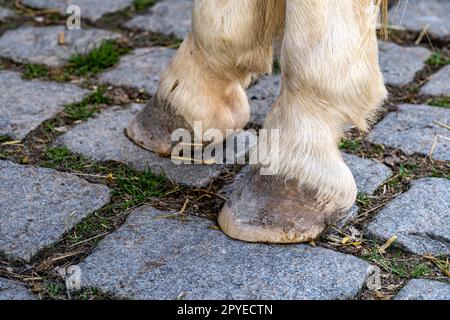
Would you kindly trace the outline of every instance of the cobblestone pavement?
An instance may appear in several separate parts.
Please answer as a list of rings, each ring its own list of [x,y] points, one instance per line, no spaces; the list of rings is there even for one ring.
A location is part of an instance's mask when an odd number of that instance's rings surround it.
[[[124,128],[157,89],[159,74],[189,31],[191,0],[161,0],[151,7],[144,8],[141,1],[115,0],[103,1],[23,0],[15,7],[12,1],[0,0],[0,300],[19,299],[102,299],[107,298],[180,299],[450,299],[450,141],[450,106],[449,2],[445,0],[416,0],[416,6],[391,8],[390,15],[396,26],[391,33],[391,43],[380,41],[380,64],[390,91],[390,98],[379,120],[367,135],[350,129],[340,146],[345,160],[355,177],[359,192],[357,203],[336,226],[331,226],[315,243],[286,246],[250,244],[231,240],[218,230],[216,217],[228,195],[249,168],[244,165],[207,164],[178,166],[132,144],[124,134]],[[239,140],[237,159],[244,159],[249,148],[256,143],[255,129],[260,128],[279,91],[280,76],[275,67],[275,73],[261,78],[248,89],[252,112],[250,125],[232,139],[244,135],[249,141]],[[65,31],[65,7],[73,2],[82,7],[82,30]],[[64,278],[68,267],[80,267],[82,288],[68,295]],[[429,37],[419,35],[427,24]]]

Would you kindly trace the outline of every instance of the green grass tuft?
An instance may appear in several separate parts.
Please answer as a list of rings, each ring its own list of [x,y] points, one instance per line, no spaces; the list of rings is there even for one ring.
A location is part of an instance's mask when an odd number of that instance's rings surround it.
[[[439,52],[435,52],[437,53],[433,53],[432,56],[425,62],[429,65],[437,67],[449,65],[450,63],[450,58],[446,56]]]
[[[68,105],[65,106],[64,110],[68,117],[74,120],[86,120],[94,115],[98,112],[98,106],[101,104],[107,104],[111,103],[110,99],[104,96],[106,90],[103,88],[99,88],[95,93],[83,99],[81,102]]]
[[[443,171],[444,170],[439,170],[435,168],[434,167],[431,175],[431,177],[438,178],[444,178],[450,180],[450,167],[448,166],[447,165],[447,170]]]
[[[410,86],[411,87],[406,88],[407,92],[412,93],[410,94],[415,94],[419,93],[421,86],[417,84],[414,84]]]
[[[273,65],[273,74],[281,74],[281,62],[278,60],[274,60]]]
[[[48,76],[50,72],[48,68],[46,66],[35,64],[27,64],[23,73],[24,78],[28,79],[32,79],[43,78]]]
[[[74,55],[69,59],[68,68],[70,74],[81,76],[94,76],[100,72],[115,65],[119,62],[121,55],[128,53],[131,49],[120,45],[120,44],[113,40],[104,41],[101,46],[84,55]]]
[[[401,252],[397,252],[393,249],[389,249],[392,253],[384,255],[380,254],[378,250],[378,245],[373,245],[368,256],[364,258],[370,262],[375,264],[386,271],[391,273],[401,278],[407,279],[421,277],[427,275],[430,271],[429,267],[422,262],[415,261],[406,259],[402,256]]]
[[[398,174],[394,177],[387,181],[387,184],[392,187],[397,187],[400,183],[405,182],[411,181],[413,177],[412,171],[416,168],[415,165],[414,165],[408,163],[404,164],[400,164],[400,166]]]
[[[432,99],[429,103],[429,105],[439,107],[445,108],[449,108],[450,106],[450,98],[444,97],[442,98],[436,98]]]
[[[77,171],[81,171],[85,166],[87,159],[82,156],[73,155],[67,147],[52,147],[47,149],[42,162],[41,165],[47,167],[55,169],[59,168],[63,168],[67,170]]]
[[[341,144],[340,142],[339,147],[341,150],[345,150],[356,151],[361,145],[361,140],[354,140],[346,139],[342,139]]]
[[[143,11],[153,6],[156,2],[155,0],[134,0],[133,4],[136,11]]]
[[[167,186],[167,181],[163,175],[158,175],[148,169],[143,172],[138,173],[134,173],[128,170],[122,170],[117,173],[115,190],[113,194],[117,196],[124,196],[125,201],[122,205],[126,208],[140,204],[148,201],[155,197],[159,197],[164,195],[168,191]]]
[[[113,298],[112,296],[103,292],[96,288],[87,288],[73,294],[74,295],[73,299],[76,300],[82,300],[80,301],[89,300],[89,301],[96,300],[112,300]]]
[[[431,272],[430,268],[426,265],[422,263],[422,264],[417,265],[412,271],[411,273],[411,277],[416,278],[420,278],[425,276]]]
[[[58,283],[48,282],[45,286],[44,290],[48,295],[50,299],[57,300],[61,299],[65,294],[65,290],[62,285]]]
[[[370,205],[372,201],[372,200],[369,196],[365,194],[359,193],[357,196],[357,203],[363,205]]]

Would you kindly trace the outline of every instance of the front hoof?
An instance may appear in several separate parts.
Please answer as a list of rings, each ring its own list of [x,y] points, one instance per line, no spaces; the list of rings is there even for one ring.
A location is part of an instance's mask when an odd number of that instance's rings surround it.
[[[142,111],[138,113],[126,129],[126,134],[130,140],[139,146],[145,149],[166,157],[170,156],[173,148],[174,144],[171,140],[171,136],[174,131],[181,128],[187,129],[189,127],[184,120],[173,112],[171,108],[160,104],[156,95],[152,97],[152,98]]]
[[[242,180],[219,215],[218,222],[223,232],[232,238],[248,242],[275,243],[295,243],[308,242],[316,239],[332,220],[337,218],[338,213],[327,213],[323,206],[318,205],[318,201],[314,198],[314,194],[299,190],[298,185],[295,181],[284,181],[271,176],[260,176],[259,172],[249,172]]]
[[[126,133],[129,139],[136,144],[142,148],[156,153],[163,157],[167,157],[170,156],[172,149],[172,145],[170,139],[170,135],[167,135],[158,137],[158,134],[153,134],[144,128],[137,117],[126,129]]]

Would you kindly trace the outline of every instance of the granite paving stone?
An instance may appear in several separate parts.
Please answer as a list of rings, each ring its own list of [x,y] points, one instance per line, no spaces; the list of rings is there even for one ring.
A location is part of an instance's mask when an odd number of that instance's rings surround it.
[[[450,109],[446,108],[434,107],[426,105],[417,105],[405,104],[399,106],[397,111],[389,113],[379,124],[377,124],[367,137],[367,141],[377,144],[381,144],[390,147],[399,149],[407,155],[411,155],[417,153],[427,156],[431,155],[434,160],[450,161],[450,144],[449,131],[445,126],[450,126]]]
[[[425,61],[431,56],[432,52],[426,48],[418,47],[405,47],[392,43],[380,42],[379,43],[379,62],[385,81],[388,85],[399,86],[404,86],[414,81],[416,73],[421,70],[426,66]]]
[[[4,33],[0,40],[0,57],[11,59],[17,62],[26,63],[42,64],[51,67],[59,67],[65,64],[73,55],[80,54],[86,54],[95,48],[99,47],[103,41],[116,39],[120,38],[120,34],[111,32],[106,30],[91,28],[93,29],[66,30],[64,26],[57,26],[35,27],[24,26],[18,29],[10,30]],[[65,34],[65,45],[58,44],[58,34],[64,32]]]
[[[6,8],[0,7],[0,21],[4,21],[9,18],[13,17],[15,15],[13,11]]]
[[[409,281],[406,285],[397,295],[393,300],[450,300],[450,284],[437,281],[422,279],[414,279]]]
[[[249,100],[251,108],[251,115],[250,122],[260,126],[263,126],[266,117],[271,108],[273,103],[279,95],[280,90],[281,76],[276,74],[275,75],[265,76],[261,78],[252,86],[247,90],[247,93]]]
[[[357,185],[358,194],[367,195],[373,195],[377,188],[392,175],[392,171],[386,166],[373,160],[360,158],[360,157],[344,153],[342,153],[345,162],[353,174]],[[347,213],[347,214],[340,218],[336,225],[341,228],[355,220],[358,216],[359,208],[356,202]]]
[[[343,157],[345,162],[352,172],[355,178],[357,186],[358,192],[363,194],[372,195],[381,184],[385,181],[392,175],[392,171],[385,165],[376,161],[368,159],[364,159],[354,155],[343,153]]]
[[[36,297],[29,292],[23,285],[17,282],[8,279],[0,278],[0,301],[9,301],[14,300],[12,301],[36,300]]]
[[[432,254],[436,255],[445,254],[450,255],[450,180],[443,178],[425,178],[413,182],[410,190],[394,199],[382,209],[368,227],[368,231],[375,236],[383,240],[388,240],[394,235],[398,237],[397,244],[416,254]]]
[[[78,102],[90,94],[90,91],[81,88],[73,84],[67,84],[34,80],[31,81],[23,80],[18,73],[10,71],[0,71],[0,135],[5,135],[15,139],[24,139],[28,133],[35,129],[44,121],[53,117],[59,112],[63,110],[64,105]]]
[[[355,257],[322,248],[303,245],[277,245],[251,244],[232,240],[216,229],[212,222],[202,218],[186,216],[177,218],[167,218],[168,212],[164,212],[148,207],[141,207],[133,211],[123,226],[118,230],[104,239],[96,250],[79,265],[82,273],[82,286],[87,287],[94,287],[121,297],[129,297],[139,299],[320,299],[351,299],[356,297],[373,269],[369,264]]]
[[[137,49],[129,55],[122,57],[117,67],[107,71],[100,75],[99,78],[100,82],[116,86],[121,86],[135,88],[139,90],[144,89],[149,94],[153,94],[157,91],[159,83],[159,75],[169,63],[176,51],[174,50],[161,47],[155,47],[151,48],[147,48]]]
[[[132,5],[133,4],[133,0],[61,0],[22,0],[22,3],[32,8],[41,9],[59,9],[61,15],[66,15],[66,9],[71,5],[77,5],[81,10],[81,15],[82,19],[88,19],[94,21],[99,19],[106,14],[117,12],[122,10]]]
[[[157,3],[149,9],[147,13],[142,15],[138,15],[125,24],[126,28],[144,30],[167,35],[172,35],[182,39],[184,39],[191,29],[192,6],[193,2],[192,0],[165,0]]]
[[[427,32],[432,36],[444,40],[448,40],[450,37],[450,1],[446,0],[415,0],[413,1],[398,1],[399,4],[392,7],[389,13],[391,24],[395,25],[399,25],[411,31],[420,32],[427,26]]]
[[[58,172],[51,169],[18,165],[8,161],[0,161],[0,215],[2,222],[0,226],[0,252],[17,259],[30,260],[34,254],[58,240],[64,232],[68,231],[76,224],[89,214],[107,204],[110,200],[110,192],[108,187],[90,183],[71,174]]]
[[[438,72],[431,76],[431,80],[426,84],[422,87],[420,93],[433,96],[446,96],[450,97],[450,64],[438,71]]]
[[[258,142],[258,138],[256,130],[240,130],[226,138],[223,148],[224,150],[224,156],[225,158],[224,163],[231,164],[244,164],[248,163],[247,155],[252,148],[257,147]]]

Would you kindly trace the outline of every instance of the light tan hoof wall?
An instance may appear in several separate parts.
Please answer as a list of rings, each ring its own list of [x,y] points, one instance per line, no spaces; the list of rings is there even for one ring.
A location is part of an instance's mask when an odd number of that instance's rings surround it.
[[[283,244],[308,242],[317,238],[330,222],[331,217],[336,214],[327,214],[321,210],[316,201],[305,192],[299,192],[296,182],[280,181],[274,177],[260,176],[259,172],[250,172],[241,181],[220,213],[217,221],[223,232],[232,238],[248,242],[275,243]]]

